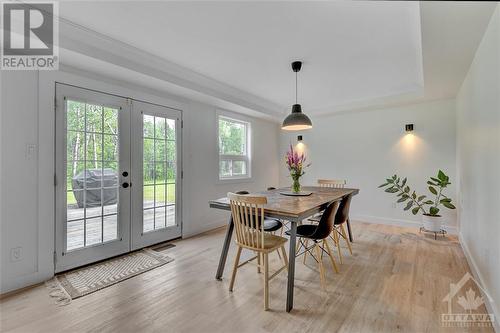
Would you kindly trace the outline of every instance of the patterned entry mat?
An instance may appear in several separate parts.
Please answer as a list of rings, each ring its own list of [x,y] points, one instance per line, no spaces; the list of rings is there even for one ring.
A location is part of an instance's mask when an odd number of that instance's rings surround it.
[[[173,261],[173,259],[163,254],[147,249],[138,251],[70,271],[58,275],[46,283],[50,291],[50,296],[56,299],[56,303],[62,305],[68,304],[74,299],[84,296],[115,284]]]

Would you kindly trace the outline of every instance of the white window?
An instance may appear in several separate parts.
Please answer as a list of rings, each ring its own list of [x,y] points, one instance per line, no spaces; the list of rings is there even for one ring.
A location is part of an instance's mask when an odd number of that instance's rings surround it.
[[[218,133],[219,155],[219,180],[249,178],[250,176],[250,123],[219,115],[218,118]]]

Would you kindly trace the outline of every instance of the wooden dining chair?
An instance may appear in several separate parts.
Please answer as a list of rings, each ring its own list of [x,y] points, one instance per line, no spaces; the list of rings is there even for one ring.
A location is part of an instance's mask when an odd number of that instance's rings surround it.
[[[344,188],[346,184],[346,180],[332,179],[318,179],[317,182],[320,187],[337,188]]]
[[[337,201],[328,205],[323,214],[319,223],[317,224],[303,224],[297,227],[297,236],[300,244],[297,250],[296,256],[309,253],[318,263],[320,274],[321,286],[325,289],[326,285],[325,273],[322,260],[323,256],[323,253],[326,253],[330,259],[333,271],[338,274],[338,268],[331,250],[328,244],[327,239],[334,229],[334,223],[336,214],[340,203]],[[309,247],[307,241],[312,240],[313,245]],[[312,251],[314,248],[315,254]],[[303,249],[302,253],[299,251]]]
[[[282,271],[288,267],[288,261],[284,245],[288,239],[264,231],[264,210],[263,205],[267,204],[267,198],[262,196],[239,195],[234,193],[228,193],[227,196],[230,201],[231,210],[233,221],[235,227],[237,250],[230,283],[228,290],[233,291],[237,269],[257,258],[259,259],[257,264],[259,268],[264,270],[264,309],[269,310],[269,281]],[[269,276],[269,264],[268,257],[269,253],[281,249],[284,265],[273,274]],[[247,249],[256,253],[256,256],[240,264],[239,262],[242,249]]]

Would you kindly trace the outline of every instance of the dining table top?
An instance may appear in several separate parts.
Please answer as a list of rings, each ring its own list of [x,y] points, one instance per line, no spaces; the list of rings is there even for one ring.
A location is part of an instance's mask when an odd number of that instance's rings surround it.
[[[350,194],[355,195],[359,193],[359,189],[351,188],[333,188],[314,186],[303,186],[301,191],[307,192],[309,191],[313,193],[307,196],[292,196],[281,194],[280,192],[287,191],[291,188],[280,188],[272,190],[263,191],[250,193],[249,195],[264,196],[267,198],[267,204],[263,205],[265,215],[270,217],[287,218],[291,220],[299,221],[325,209],[331,203],[337,201]],[[230,203],[227,197],[209,201],[209,207],[218,209],[230,210]]]

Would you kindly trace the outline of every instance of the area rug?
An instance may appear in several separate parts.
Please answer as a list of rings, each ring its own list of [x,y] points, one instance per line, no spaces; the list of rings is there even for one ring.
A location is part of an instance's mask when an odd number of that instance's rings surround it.
[[[56,276],[51,280],[46,283],[51,297],[55,298],[57,304],[62,305],[68,304],[72,300],[92,293],[148,271],[166,264],[174,260],[163,254],[147,249],[131,253],[94,264],[60,274]]]

